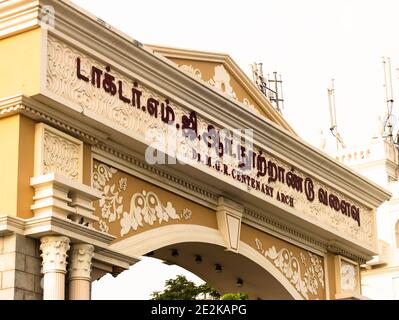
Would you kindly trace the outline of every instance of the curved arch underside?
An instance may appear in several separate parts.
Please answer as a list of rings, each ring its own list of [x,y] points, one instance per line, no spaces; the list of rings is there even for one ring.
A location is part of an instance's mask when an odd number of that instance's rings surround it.
[[[201,226],[185,225],[170,225],[144,232],[116,243],[112,247],[122,253],[134,256],[140,256],[151,252],[153,257],[158,258],[169,264],[176,264],[197,275],[222,293],[229,292],[247,292],[251,299],[304,299],[274,265],[247,244],[240,242],[240,247],[238,253],[225,250],[223,239],[217,230]],[[215,267],[216,263],[220,265],[222,269],[219,273]],[[237,279],[242,279],[242,286],[237,286]],[[201,263],[195,260],[196,255],[201,256]],[[171,254],[174,249],[176,254]]]

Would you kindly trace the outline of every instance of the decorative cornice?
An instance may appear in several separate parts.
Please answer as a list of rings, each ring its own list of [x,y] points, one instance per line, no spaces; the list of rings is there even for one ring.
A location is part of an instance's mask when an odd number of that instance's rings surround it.
[[[35,28],[37,28],[40,22],[40,10],[39,1],[25,0],[11,0],[9,1],[2,1],[0,4],[0,39],[7,37]]]
[[[93,259],[100,261],[104,263],[111,263],[116,266],[123,268],[128,268],[129,266],[134,264],[140,261],[140,259],[135,257],[131,257],[113,250],[105,249],[100,249],[95,252],[94,255]]]
[[[277,221],[268,216],[250,209],[246,208],[244,212],[243,221],[244,223],[248,223],[252,226],[257,228],[261,227],[266,228],[265,232],[270,232],[278,237],[282,237],[287,241],[299,246],[305,245],[305,249],[313,251],[316,250],[316,253],[320,254],[320,252],[332,252],[344,256],[361,264],[363,264],[371,258],[371,257],[358,251],[355,252],[349,247],[337,242],[333,242],[327,239],[322,239],[320,235],[316,238],[291,227],[287,224]]]
[[[209,198],[213,202],[217,202],[219,195],[190,182],[171,173],[161,169],[159,167],[155,167],[148,164],[146,162],[126,153],[116,149],[108,145],[99,143],[95,146],[99,149],[108,153],[129,163],[135,166],[143,169],[154,174],[158,177],[162,179],[166,179],[169,181],[179,185],[194,192],[202,197]]]
[[[80,137],[85,141],[94,144],[98,142],[97,138],[96,138],[91,135],[73,127],[67,124],[61,120],[55,118],[35,109],[25,105],[21,109],[26,111],[48,123],[50,123],[65,130],[66,131],[76,136]]]
[[[4,215],[0,216],[0,235],[5,235],[14,233],[23,234],[24,230],[24,226],[25,222],[24,219],[12,216],[7,215]]]
[[[86,131],[76,127],[80,126],[75,121],[75,125],[71,125],[72,120],[66,114],[56,114],[53,109],[51,113],[44,104],[33,99],[22,95],[14,96],[0,99],[0,118],[10,116],[19,113],[36,120],[42,121],[55,127],[59,128],[72,135],[80,138],[84,141],[90,144],[94,144],[98,143],[99,139],[103,139],[107,137],[106,135],[97,131],[95,133],[97,137]]]
[[[318,240],[306,234],[294,229],[287,224],[286,223],[282,223],[266,215],[247,208],[246,207],[244,211],[243,222],[248,223],[254,227],[253,223],[257,224],[262,227],[267,229],[270,233],[271,230],[273,233],[284,237],[295,241],[294,245],[295,244],[301,243],[322,252],[326,252],[327,245],[327,241]]]
[[[77,223],[55,217],[51,217],[24,219],[3,214],[0,218],[0,236],[9,235],[14,233],[37,238],[50,234],[53,236],[67,236],[75,241],[80,242],[90,243],[95,246],[94,259],[111,266],[116,266],[125,269],[141,260],[139,258],[128,256],[122,253],[108,249],[109,244],[115,239],[115,237],[105,233],[84,227]]]
[[[39,237],[44,234],[53,233],[67,236],[75,240],[82,242],[90,243],[100,248],[106,248],[115,238],[115,237],[106,233],[96,230],[88,228],[82,225],[69,220],[53,216],[48,216],[44,217],[38,217],[27,219],[25,220],[24,235],[28,235],[32,237]]]
[[[331,243],[327,245],[327,250],[332,253],[339,255],[341,255],[347,258],[359,263],[361,265],[366,263],[371,258],[368,256],[366,256],[359,253],[354,253],[348,248],[349,249],[345,249],[333,242],[331,242]]]

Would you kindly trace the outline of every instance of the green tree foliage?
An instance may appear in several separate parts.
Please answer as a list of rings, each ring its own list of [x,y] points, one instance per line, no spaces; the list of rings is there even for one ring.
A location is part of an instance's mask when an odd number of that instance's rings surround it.
[[[206,284],[199,285],[197,286],[194,282],[190,281],[183,275],[179,275],[174,279],[166,280],[164,289],[162,292],[156,291],[152,293],[152,300],[190,300],[207,299],[212,300],[217,299],[221,296],[217,291]]]
[[[248,300],[249,298],[248,294],[247,293],[243,293],[240,292],[236,293],[227,293],[222,296],[221,296],[220,300]]]

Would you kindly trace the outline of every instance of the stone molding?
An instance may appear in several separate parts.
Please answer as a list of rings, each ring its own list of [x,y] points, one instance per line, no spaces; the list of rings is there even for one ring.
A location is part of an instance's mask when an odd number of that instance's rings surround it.
[[[62,129],[72,135],[91,145],[96,144],[101,140],[107,139],[107,135],[99,131],[77,123],[70,118],[65,114],[56,110],[49,110],[48,106],[45,104],[23,95],[18,95],[0,99],[0,118],[11,116],[15,114],[22,114],[37,121],[41,121],[50,124],[55,127]]]
[[[99,220],[93,213],[94,209],[91,202],[101,198],[101,193],[92,188],[54,173],[33,177],[31,179],[31,185],[35,190],[35,194],[33,198],[34,202],[31,208],[36,217],[54,216],[65,219],[69,219],[88,228],[93,228],[93,223]]]
[[[24,0],[20,1],[5,1],[0,4],[0,9],[6,10],[0,14],[0,39],[7,37],[38,27],[39,23],[40,5],[38,1],[31,1]]]

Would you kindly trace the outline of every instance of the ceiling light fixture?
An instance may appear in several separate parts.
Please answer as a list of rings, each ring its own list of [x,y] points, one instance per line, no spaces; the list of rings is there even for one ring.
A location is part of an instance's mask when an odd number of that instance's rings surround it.
[[[198,264],[202,262],[202,258],[201,255],[195,255],[195,262]]]

